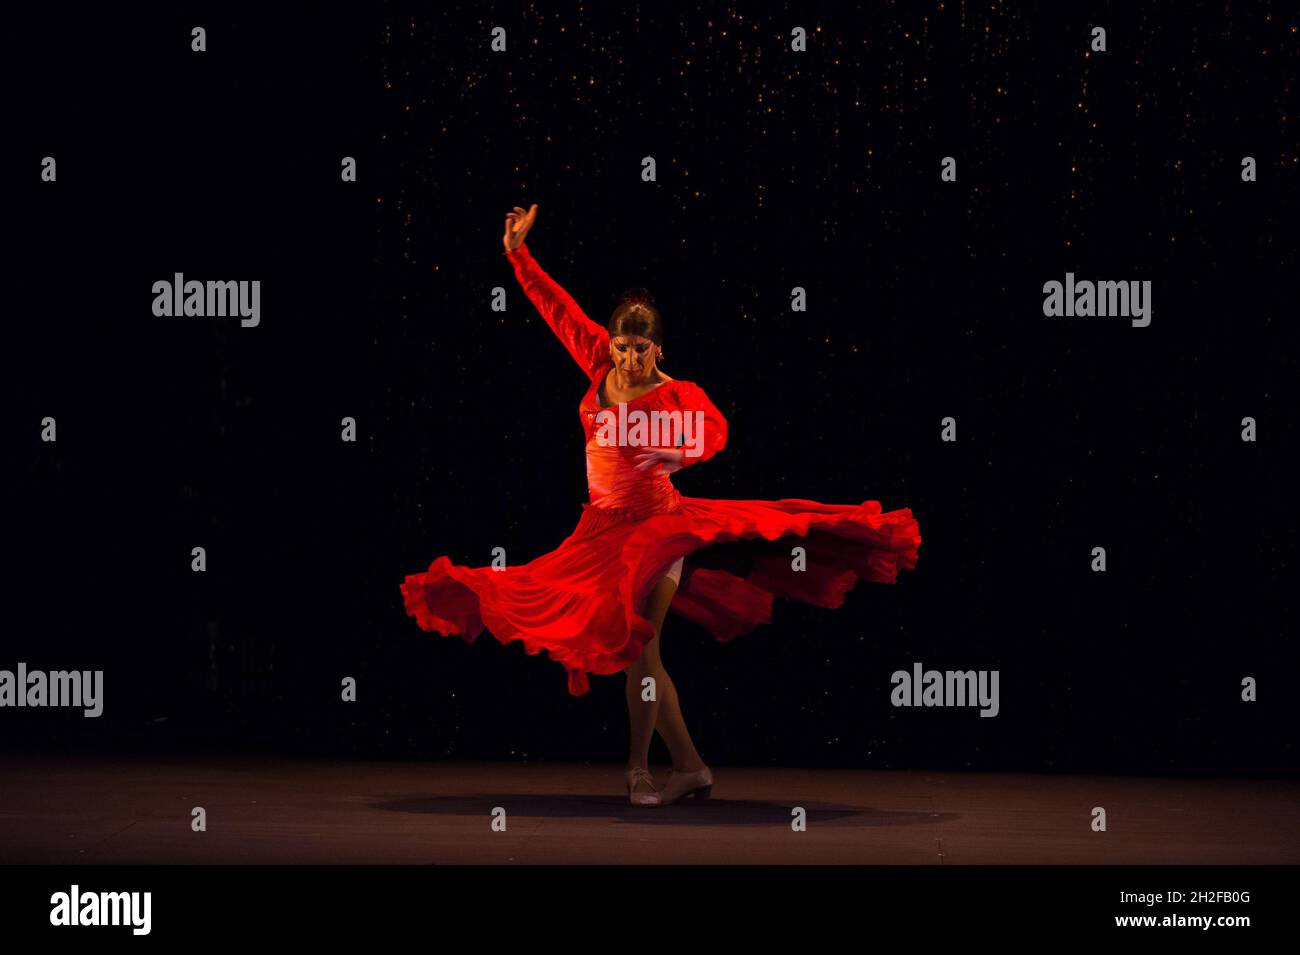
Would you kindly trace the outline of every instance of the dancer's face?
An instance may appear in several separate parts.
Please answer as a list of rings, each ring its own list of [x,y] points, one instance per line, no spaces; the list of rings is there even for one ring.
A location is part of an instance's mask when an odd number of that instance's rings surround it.
[[[636,382],[651,379],[654,373],[658,346],[650,339],[633,335],[620,335],[611,338],[611,355],[616,366],[624,377],[631,381]]]

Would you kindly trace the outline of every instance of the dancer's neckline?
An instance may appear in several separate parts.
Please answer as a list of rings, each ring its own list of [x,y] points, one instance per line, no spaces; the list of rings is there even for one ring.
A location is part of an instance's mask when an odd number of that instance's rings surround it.
[[[608,371],[605,376],[598,380],[593,397],[599,410],[604,410],[617,404],[629,404],[646,397],[664,385],[676,379],[667,378],[658,383],[652,388],[642,394],[635,397],[624,402],[612,402],[608,404],[603,404],[602,401],[604,388],[608,375]]]

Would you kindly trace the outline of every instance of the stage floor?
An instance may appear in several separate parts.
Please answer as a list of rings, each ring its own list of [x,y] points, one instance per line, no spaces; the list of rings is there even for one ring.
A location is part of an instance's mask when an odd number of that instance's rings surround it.
[[[1276,781],[715,767],[713,799],[648,810],[631,808],[622,792],[622,767],[602,765],[381,762],[243,757],[52,757],[6,756],[0,791],[0,863],[407,864],[667,863],[902,864],[1275,864],[1300,862],[1300,781]],[[807,809],[807,832],[791,831],[791,810],[798,805]],[[1108,832],[1091,831],[1092,809],[1105,807]],[[206,809],[207,832],[191,832],[192,808]],[[506,832],[490,828],[495,807],[506,810]],[[668,770],[655,767],[660,786]]]

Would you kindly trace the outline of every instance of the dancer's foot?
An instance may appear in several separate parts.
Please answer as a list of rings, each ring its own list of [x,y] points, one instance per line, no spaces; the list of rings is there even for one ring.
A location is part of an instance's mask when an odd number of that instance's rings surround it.
[[[674,771],[670,775],[667,784],[658,796],[658,805],[665,806],[692,795],[698,800],[706,799],[710,797],[714,781],[711,771],[706,765],[697,771],[687,773]]]
[[[642,767],[634,767],[626,770],[625,777],[629,796],[629,800],[632,805],[646,807],[659,805],[660,795],[654,784],[653,777],[648,770]]]

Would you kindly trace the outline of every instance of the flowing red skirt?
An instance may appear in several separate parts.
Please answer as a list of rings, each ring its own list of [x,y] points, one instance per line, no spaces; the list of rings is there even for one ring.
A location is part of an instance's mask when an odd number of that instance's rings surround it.
[[[640,517],[617,508],[603,509],[586,503],[575,531],[555,550],[528,563],[501,569],[463,567],[439,556],[425,572],[407,576],[401,587],[406,610],[424,630],[473,641],[485,628],[503,645],[518,639],[530,655],[545,651],[568,670],[568,692],[577,697],[589,691],[588,673],[614,674],[635,662],[654,635],[653,625],[641,614],[650,591],[677,558],[688,558],[670,610],[707,628],[717,640],[728,641],[771,621],[773,598],[780,597],[828,608],[838,608],[858,580],[895,584],[899,570],[915,568],[921,536],[909,508],[882,513],[879,501],[842,506],[806,500],[712,500],[682,496],[680,510]],[[695,565],[688,555],[734,541],[748,552],[741,572]],[[807,567],[795,570],[794,547],[803,547]]]

